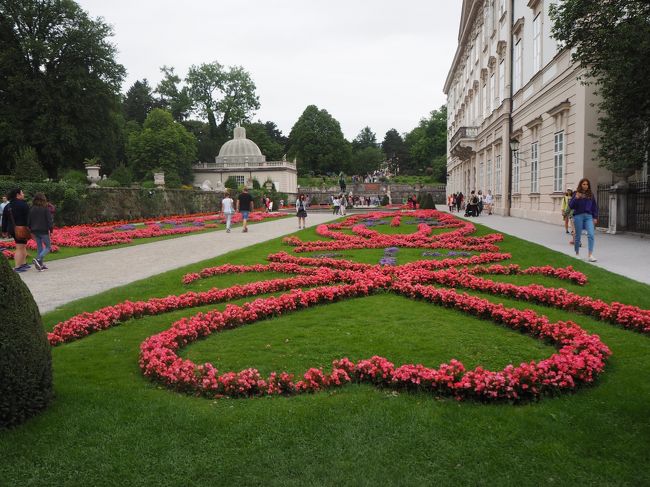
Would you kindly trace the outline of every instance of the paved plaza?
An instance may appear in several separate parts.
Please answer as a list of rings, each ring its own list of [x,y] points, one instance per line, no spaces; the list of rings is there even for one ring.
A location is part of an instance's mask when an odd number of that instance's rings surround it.
[[[167,271],[221,255],[234,250],[287,235],[297,231],[297,219],[289,217],[250,225],[248,233],[242,233],[240,228],[236,228],[229,234],[222,230],[99,252],[48,262],[49,270],[45,272],[32,271],[19,274],[30,289],[42,314],[71,301],[92,295]],[[597,232],[595,254],[599,260],[594,265],[645,283],[650,284],[650,238],[623,234],[613,235]],[[568,255],[574,255],[573,247],[569,245],[563,226],[522,219],[486,214],[471,220],[494,229],[544,246]],[[339,218],[328,212],[314,212],[309,213],[306,224],[311,227]]]

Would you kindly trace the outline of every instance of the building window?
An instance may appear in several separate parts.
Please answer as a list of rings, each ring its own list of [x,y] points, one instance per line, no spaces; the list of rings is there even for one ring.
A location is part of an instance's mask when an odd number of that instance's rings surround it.
[[[498,68],[499,88],[498,87],[500,101],[501,100],[502,102],[505,98],[505,61],[503,58],[500,63]]]
[[[497,109],[499,106],[499,99],[497,87],[495,81],[495,76],[493,72],[490,77],[490,87],[491,85],[492,94],[491,95],[494,101],[494,105],[493,109]]]
[[[245,176],[241,175],[237,175],[235,176],[234,176],[238,186],[244,185],[245,181]]]
[[[519,151],[512,151],[512,192],[516,194],[520,192],[520,166]]]
[[[521,39],[518,39],[514,47],[514,51],[513,68],[514,69],[513,76],[513,92],[518,91],[521,87],[522,65],[522,43]]]
[[[536,72],[540,70],[542,66],[542,43],[541,20],[541,12],[533,19],[533,72]]]
[[[492,163],[491,159],[487,159],[486,172],[486,189],[492,190]]]
[[[531,193],[539,193],[539,169],[538,146],[538,142],[533,142],[531,145]]]
[[[502,190],[501,171],[501,155],[497,155],[495,158],[495,194],[501,194]]]
[[[479,167],[479,171],[477,177],[477,190],[483,190],[483,186],[484,164],[481,160]]]
[[[561,131],[554,134],[554,179],[553,192],[562,192],[564,184],[563,182],[564,162],[564,131]]]

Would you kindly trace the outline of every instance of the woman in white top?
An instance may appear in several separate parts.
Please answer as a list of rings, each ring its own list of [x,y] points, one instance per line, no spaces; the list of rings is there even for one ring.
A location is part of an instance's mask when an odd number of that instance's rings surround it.
[[[226,232],[229,233],[231,232],[231,220],[234,213],[234,204],[233,200],[230,196],[229,192],[226,192],[223,199],[221,203],[222,207],[222,211],[226,219]]]
[[[305,229],[305,218],[307,217],[307,213],[306,209],[307,207],[305,195],[301,193],[298,197],[296,201],[296,208],[299,226],[299,229]]]
[[[488,189],[487,193],[484,198],[484,203],[489,215],[493,214],[492,213],[493,205],[493,197],[490,189],[489,191]]]

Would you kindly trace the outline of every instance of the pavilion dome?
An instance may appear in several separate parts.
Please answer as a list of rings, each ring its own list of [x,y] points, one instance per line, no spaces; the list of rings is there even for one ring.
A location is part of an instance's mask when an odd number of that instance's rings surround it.
[[[220,163],[225,162],[233,163],[254,162],[265,162],[266,159],[255,142],[246,138],[246,132],[243,127],[237,126],[234,130],[234,138],[224,143],[219,152],[219,154],[216,158],[216,162]]]

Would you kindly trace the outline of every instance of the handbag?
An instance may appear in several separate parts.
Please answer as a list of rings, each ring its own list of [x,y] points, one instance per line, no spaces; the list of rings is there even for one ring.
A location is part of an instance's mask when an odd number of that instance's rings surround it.
[[[9,213],[12,224],[14,228],[14,238],[18,240],[28,240],[32,238],[30,230],[27,226],[16,226],[14,218],[12,208],[9,208]]]

